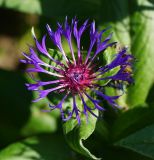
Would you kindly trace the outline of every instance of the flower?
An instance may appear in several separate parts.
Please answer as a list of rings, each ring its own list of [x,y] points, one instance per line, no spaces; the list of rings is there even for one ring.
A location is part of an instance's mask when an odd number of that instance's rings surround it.
[[[123,83],[129,84],[133,83],[132,72],[132,63],[134,59],[132,55],[127,53],[127,48],[124,47],[119,50],[118,53],[114,54],[113,58],[109,64],[103,65],[101,58],[97,60],[97,57],[103,56],[105,50],[112,47],[115,51],[116,42],[110,42],[112,35],[112,33],[102,41],[102,38],[107,29],[103,30],[100,32],[95,29],[95,21],[89,24],[87,19],[79,28],[78,25],[78,20],[73,19],[71,24],[69,24],[67,18],[66,18],[64,26],[59,23],[56,31],[52,30],[49,25],[46,26],[48,34],[50,38],[54,44],[59,50],[63,58],[62,60],[56,59],[50,54],[46,46],[46,35],[44,35],[41,42],[38,41],[33,30],[33,36],[36,46],[35,48],[30,45],[29,50],[30,54],[23,53],[25,59],[21,60],[22,63],[29,64],[34,67],[31,67],[26,70],[28,73],[35,72],[42,73],[50,75],[51,79],[50,81],[42,81],[34,80],[37,81],[33,84],[26,84],[28,90],[36,91],[39,93],[39,97],[33,101],[36,102],[44,98],[53,92],[63,94],[63,98],[61,100],[58,104],[54,105],[49,104],[50,110],[56,109],[60,110],[63,121],[66,121],[73,117],[75,117],[80,125],[81,119],[81,113],[88,117],[88,112],[97,117],[93,111],[96,109],[102,111],[105,109],[100,105],[102,99],[107,101],[110,105],[115,107],[119,107],[116,101],[120,96],[112,96],[106,95],[103,89],[106,87],[111,87],[119,89],[123,89]],[[90,43],[89,48],[86,54],[84,54],[81,48],[81,39],[85,31],[89,31]],[[72,96],[72,105],[70,110],[66,113],[63,105],[66,100]],[[62,43],[62,38],[66,39],[70,50],[70,54],[65,52]],[[74,38],[76,43],[77,49],[77,54],[75,51],[72,44],[72,39]],[[46,63],[40,56],[40,55],[45,57],[51,61],[52,61],[52,64]],[[83,105],[79,107],[77,103],[77,97]],[[87,98],[94,107],[89,106],[86,102]],[[42,86],[48,86],[53,85],[47,89],[42,89]],[[115,69],[118,70],[114,73],[108,74]],[[94,96],[90,96],[92,92]],[[50,70],[45,69],[50,67]]]

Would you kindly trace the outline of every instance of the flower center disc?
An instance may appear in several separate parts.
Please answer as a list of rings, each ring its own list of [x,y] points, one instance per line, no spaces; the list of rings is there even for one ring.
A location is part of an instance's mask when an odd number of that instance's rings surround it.
[[[75,71],[70,74],[70,78],[72,78],[72,80],[78,83],[82,82],[84,79],[84,73],[83,73],[78,70],[75,72]]]
[[[86,68],[85,66],[81,65],[79,66],[72,66],[67,69],[65,76],[65,82],[68,84],[71,91],[76,92],[83,90],[87,87],[88,87],[92,79],[91,78],[91,74],[92,74],[91,70]]]

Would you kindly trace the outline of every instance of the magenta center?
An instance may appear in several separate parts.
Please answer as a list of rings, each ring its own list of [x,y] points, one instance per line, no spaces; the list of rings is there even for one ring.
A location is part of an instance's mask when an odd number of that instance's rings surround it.
[[[89,88],[92,80],[92,76],[91,76],[93,72],[92,71],[92,70],[88,68],[87,69],[85,65],[70,65],[72,66],[68,66],[70,67],[66,69],[64,76],[65,78],[64,83],[67,84],[68,84],[69,88],[72,92],[77,93],[78,91],[82,91],[86,89],[88,86]]]

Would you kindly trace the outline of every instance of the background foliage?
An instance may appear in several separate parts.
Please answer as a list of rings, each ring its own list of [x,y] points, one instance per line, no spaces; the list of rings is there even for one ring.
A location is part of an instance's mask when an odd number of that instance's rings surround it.
[[[0,30],[0,159],[5,160],[60,160],[76,160],[97,159],[102,158],[105,160],[130,160],[150,160],[154,159],[154,86],[154,69],[153,65],[154,61],[154,51],[153,47],[154,39],[154,0],[77,0],[79,1],[63,0],[56,1],[50,0],[0,0],[0,17],[1,21]],[[41,108],[47,107],[48,103],[47,99],[37,103],[30,102],[36,95],[26,90],[24,83],[31,80],[22,72],[25,67],[18,62],[21,57],[21,51],[28,51],[26,43],[33,44],[30,31],[31,27],[34,26],[37,32],[38,37],[42,35],[46,32],[45,27],[46,23],[50,24],[54,29],[57,21],[64,21],[66,14],[70,19],[76,15],[82,21],[88,18],[91,20],[95,19],[98,28],[101,29],[107,26],[111,26],[114,33],[114,39],[123,44],[128,46],[132,54],[136,57],[137,61],[134,68],[135,85],[129,87],[126,94],[121,98],[119,102],[125,109],[118,111],[113,110],[106,104],[105,104],[108,109],[103,115],[103,118],[96,121],[94,117],[89,116],[89,125],[85,123],[84,116],[82,119],[83,123],[80,127],[73,119],[63,125],[59,117],[59,112],[54,111],[50,113],[45,113],[41,112]],[[85,38],[84,45],[88,45]],[[54,97],[50,101],[57,101]],[[50,48],[54,47],[50,43]]]

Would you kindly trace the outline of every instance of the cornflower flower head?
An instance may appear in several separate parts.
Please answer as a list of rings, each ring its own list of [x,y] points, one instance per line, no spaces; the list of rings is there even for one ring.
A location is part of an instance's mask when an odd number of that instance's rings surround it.
[[[36,102],[46,97],[54,92],[59,94],[63,96],[59,103],[54,105],[49,104],[50,110],[59,109],[61,113],[62,120],[67,121],[72,118],[76,118],[79,124],[81,123],[81,114],[84,114],[88,119],[88,113],[90,113],[94,116],[97,117],[93,110],[98,110],[103,111],[104,109],[101,104],[101,100],[106,100],[111,106],[115,107],[119,107],[116,101],[121,95],[111,96],[105,94],[104,89],[106,87],[111,87],[119,89],[123,89],[123,84],[125,83],[129,84],[133,83],[132,72],[132,68],[133,56],[127,52],[127,48],[125,47],[121,48],[118,52],[115,48],[117,42],[110,42],[112,35],[111,34],[102,40],[102,38],[107,29],[105,29],[99,32],[95,27],[95,22],[89,23],[87,19],[79,28],[78,21],[76,18],[72,20],[71,24],[69,24],[67,18],[66,19],[63,26],[62,24],[58,23],[56,32],[52,30],[49,25],[46,25],[48,35],[53,43],[59,50],[58,54],[62,56],[62,60],[57,59],[50,53],[46,46],[46,35],[44,35],[41,42],[38,41],[35,35],[34,31],[32,32],[36,47],[29,46],[29,54],[23,53],[25,59],[21,60],[22,63],[29,64],[34,67],[30,67],[26,70],[28,73],[35,72],[48,74],[52,80],[46,81],[35,80],[35,83],[31,84],[26,84],[28,90],[37,91],[39,95],[39,97],[33,101]],[[114,49],[116,53],[108,63],[104,65],[102,59],[104,52],[110,48]],[[86,30],[89,35],[89,47],[86,52],[82,50],[81,39]],[[64,103],[68,98],[72,98],[72,106],[66,112],[66,108],[64,107]],[[62,44],[64,37],[67,42],[69,47],[70,53],[66,53]],[[40,55],[46,58],[53,63],[46,63],[40,56]],[[73,39],[75,40],[76,44],[77,52],[72,44]],[[41,89],[45,86],[52,86],[47,89]],[[82,106],[77,104],[77,99],[81,102]],[[92,104],[93,105],[88,105],[87,100]]]

